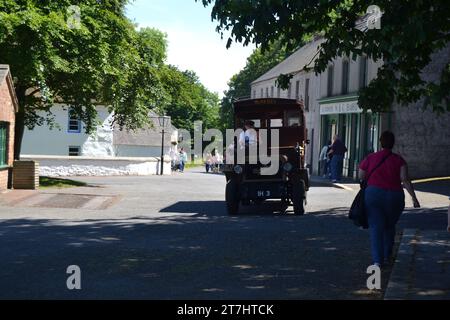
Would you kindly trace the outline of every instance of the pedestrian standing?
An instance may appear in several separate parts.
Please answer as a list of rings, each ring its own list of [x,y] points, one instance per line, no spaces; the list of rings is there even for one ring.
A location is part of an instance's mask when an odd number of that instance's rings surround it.
[[[205,163],[205,167],[206,173],[210,173],[209,172],[212,168],[213,161],[213,157],[212,157],[211,153],[207,153],[206,156]]]
[[[336,134],[333,138],[333,143],[330,148],[328,155],[332,156],[330,165],[331,169],[331,174],[332,182],[335,183],[341,181],[342,177],[343,166],[343,162],[345,154],[348,150],[344,143],[343,143]]]
[[[378,152],[370,154],[360,165],[359,175],[361,180],[365,180],[370,175],[365,192],[365,208],[367,213],[370,235],[372,256],[374,264],[381,267],[384,263],[388,262],[392,255],[396,231],[396,225],[405,206],[405,198],[402,183],[412,198],[415,208],[421,208],[409,176],[407,163],[401,156],[392,152],[395,142],[395,135],[391,132],[387,131],[382,134],[380,139],[382,150]]]
[[[183,173],[188,159],[187,158],[187,154],[184,150],[184,148],[181,148],[180,153],[180,172]]]
[[[176,146],[175,148],[171,148],[169,154],[171,161],[171,169],[172,171],[176,171],[176,165],[178,156],[176,150],[177,152]]]
[[[322,149],[319,157],[321,174],[322,174],[325,179],[328,175],[329,168],[329,164],[330,160],[328,155],[331,145],[331,141],[328,141],[328,142]]]

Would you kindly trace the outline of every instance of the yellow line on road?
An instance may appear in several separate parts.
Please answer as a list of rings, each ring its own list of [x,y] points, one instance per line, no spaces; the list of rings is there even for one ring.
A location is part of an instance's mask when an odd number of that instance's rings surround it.
[[[417,184],[431,182],[441,181],[450,180],[450,177],[435,177],[437,178],[432,178],[420,179],[412,181],[413,184]],[[355,183],[356,184],[356,188],[353,188],[347,185],[338,183],[334,183],[335,186],[342,189],[349,191],[352,191],[359,190],[359,186]]]
[[[356,190],[343,184],[335,183],[334,185],[342,189],[349,191],[353,191]]]
[[[415,184],[431,182],[439,181],[450,180],[450,177],[438,177],[434,178],[420,179],[412,181],[413,184]]]

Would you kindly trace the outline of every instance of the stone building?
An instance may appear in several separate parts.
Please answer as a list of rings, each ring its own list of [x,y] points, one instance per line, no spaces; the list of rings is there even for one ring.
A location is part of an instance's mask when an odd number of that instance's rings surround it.
[[[277,97],[304,100],[310,143],[307,153],[307,161],[313,174],[319,174],[319,155],[322,147],[337,133],[349,149],[344,161],[344,176],[356,178],[360,161],[368,154],[380,149],[379,136],[383,130],[391,130],[397,135],[397,143],[394,151],[399,152],[409,162],[411,174],[414,178],[450,175],[449,163],[447,154],[450,150],[450,114],[437,115],[429,110],[423,110],[423,101],[406,107],[395,105],[389,114],[363,113],[358,104],[358,91],[376,77],[382,61],[373,61],[363,56],[358,57],[354,60],[346,57],[338,57],[331,62],[326,71],[317,76],[312,72],[302,71],[304,67],[313,64],[317,57],[318,47],[323,40],[317,38],[303,47],[252,83],[252,98]],[[423,77],[427,80],[437,81],[450,56],[450,46],[440,52],[435,54],[429,66],[423,70]],[[276,88],[276,80],[280,74],[289,74],[293,76],[289,89],[284,91]]]
[[[450,112],[439,114],[433,112],[429,109],[423,110],[424,101],[422,100],[406,107],[395,105],[391,116],[389,128],[395,133],[397,141],[396,145],[396,149],[408,162],[412,176],[420,177],[450,176],[450,162],[449,158],[450,148]],[[446,48],[434,54],[431,62],[422,72],[423,80],[437,82],[440,78],[443,68],[449,65],[450,61],[450,43]]]
[[[319,106],[320,122],[315,124],[319,127],[321,146],[325,145],[334,135],[338,135],[348,148],[344,161],[344,176],[357,178],[358,172],[358,165],[365,156],[379,149],[379,136],[382,130],[382,116],[371,112],[363,113],[358,104],[358,91],[375,78],[381,62],[376,62],[359,55],[355,60],[344,57],[338,57],[329,64],[326,71],[320,74]]]
[[[9,67],[8,65],[0,65],[0,190],[4,190],[11,186],[11,176],[14,157],[14,142],[15,120],[15,114],[18,109],[18,102],[16,97],[13,83]]]

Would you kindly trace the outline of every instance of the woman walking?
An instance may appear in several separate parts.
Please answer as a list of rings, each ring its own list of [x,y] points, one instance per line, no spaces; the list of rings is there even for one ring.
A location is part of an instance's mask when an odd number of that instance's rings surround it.
[[[389,261],[392,255],[396,231],[396,225],[405,206],[405,198],[402,183],[412,198],[415,208],[420,208],[420,205],[409,177],[407,163],[401,156],[392,152],[395,142],[395,135],[391,132],[387,131],[382,134],[380,139],[382,150],[369,155],[360,165],[359,175],[361,180],[365,180],[368,176],[367,187],[365,193],[365,203],[368,219],[371,243],[371,249],[374,264],[380,266]]]

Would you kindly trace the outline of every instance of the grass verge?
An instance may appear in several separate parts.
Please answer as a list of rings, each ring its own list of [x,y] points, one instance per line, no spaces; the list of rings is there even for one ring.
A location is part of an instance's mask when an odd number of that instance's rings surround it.
[[[185,165],[185,169],[195,168],[204,166],[204,163],[203,162],[195,161],[197,162],[193,162],[187,163]]]
[[[83,182],[67,179],[56,178],[46,177],[41,177],[39,178],[40,184],[40,188],[42,189],[55,188],[60,189],[65,188],[82,187],[87,186],[87,184]]]

